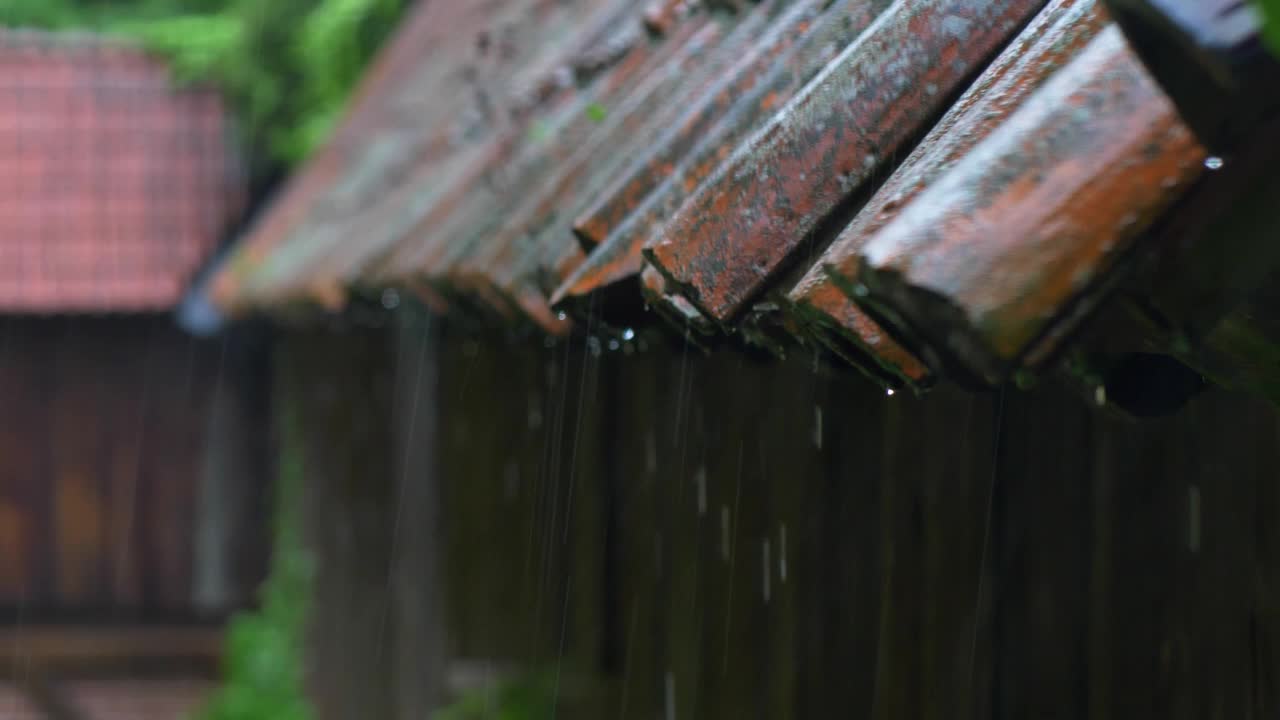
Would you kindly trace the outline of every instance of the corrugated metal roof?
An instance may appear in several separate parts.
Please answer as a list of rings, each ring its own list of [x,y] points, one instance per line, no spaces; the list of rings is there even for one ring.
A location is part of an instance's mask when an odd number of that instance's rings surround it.
[[[820,343],[886,385],[925,388],[941,373],[994,384],[1048,360],[1147,248],[1159,247],[1161,234],[1147,231],[1202,175],[1207,154],[1096,0],[767,0],[757,3],[508,0],[466,12],[445,3],[423,3],[373,73],[342,132],[299,177],[216,278],[214,296],[232,311],[295,304],[341,307],[353,294],[410,291],[441,312],[465,312],[566,334],[576,321],[622,325],[661,315],[683,331],[711,338],[736,335],[779,351],[792,343]],[[418,108],[411,121],[387,122],[405,104]]]
[[[164,65],[138,51],[89,36],[0,30],[0,311],[17,313],[128,312],[168,309],[176,305],[189,279],[219,241],[241,200],[220,99],[212,91],[175,91]]]

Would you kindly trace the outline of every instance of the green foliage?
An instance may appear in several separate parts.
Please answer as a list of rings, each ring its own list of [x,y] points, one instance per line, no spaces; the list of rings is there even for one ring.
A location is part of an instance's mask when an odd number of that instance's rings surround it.
[[[599,123],[604,121],[607,117],[608,113],[606,108],[602,105],[598,103],[592,103],[586,107],[586,111],[588,118],[594,122]]]
[[[209,83],[221,89],[235,108],[254,169],[263,176],[302,160],[329,135],[368,61],[398,21],[409,0],[5,0],[0,3],[0,24],[51,29],[84,29],[125,37],[167,57],[173,64],[177,81]]]
[[[1273,52],[1280,55],[1280,0],[1257,0],[1264,15],[1264,30]]]
[[[475,691],[464,696],[448,707],[437,711],[432,715],[432,720],[550,720],[555,717],[556,711],[554,678],[538,676],[503,682],[491,687]]]
[[[240,614],[230,622],[224,661],[224,685],[197,717],[201,720],[309,720],[314,716],[303,691],[303,669],[305,625],[314,572],[313,563],[303,544],[300,510],[303,478],[299,435],[295,425],[286,416],[276,493],[274,553],[269,577],[261,591],[261,607],[257,612]]]

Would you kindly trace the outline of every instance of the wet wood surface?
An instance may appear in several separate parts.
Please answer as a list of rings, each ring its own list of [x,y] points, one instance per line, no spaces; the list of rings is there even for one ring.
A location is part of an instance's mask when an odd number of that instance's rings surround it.
[[[1098,411],[1064,388],[971,395],[945,386],[919,399],[886,391],[854,375],[831,376],[805,356],[766,365],[737,354],[708,355],[665,346],[594,354],[588,344],[530,345],[454,335],[442,343],[439,441],[449,653],[499,667],[559,672],[563,717],[674,718],[962,718],[1023,717],[1151,718],[1264,717],[1280,712],[1280,605],[1274,513],[1280,508],[1280,419],[1269,406],[1221,391],[1204,394],[1178,416],[1138,424]]]
[[[96,318],[30,319],[6,318],[0,325],[0,574],[0,617],[22,617],[25,621],[179,619],[226,612],[248,600],[260,576],[263,538],[253,527],[263,519],[250,492],[233,512],[243,522],[225,556],[231,569],[222,607],[198,607],[193,592],[198,493],[207,447],[206,428],[216,386],[233,387],[239,376],[222,365],[226,357],[222,346],[197,342],[174,328],[168,318]],[[261,476],[223,479],[229,482],[261,482]]]

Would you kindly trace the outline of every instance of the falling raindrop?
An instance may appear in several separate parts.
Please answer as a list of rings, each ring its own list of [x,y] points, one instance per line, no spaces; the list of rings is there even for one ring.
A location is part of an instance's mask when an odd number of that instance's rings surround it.
[[[538,395],[530,393],[528,400],[528,410],[527,415],[528,427],[533,430],[541,428],[543,421],[542,405],[541,400]]]
[[[1216,171],[1222,169],[1224,166],[1224,161],[1221,157],[1215,156],[1210,156],[1204,160],[1204,166],[1211,171]]]
[[[676,720],[676,695],[675,680],[673,672],[668,669],[665,674],[665,714],[666,720]]]
[[[515,461],[511,461],[506,465],[504,476],[504,482],[505,498],[507,502],[512,502],[517,497],[519,481],[519,466]]]
[[[626,328],[622,334],[622,339],[629,342],[635,338],[635,331],[631,328]]]
[[[389,310],[394,309],[400,305],[400,297],[398,292],[393,289],[389,288],[384,290],[381,297],[381,303],[383,307]]]
[[[772,567],[770,553],[770,542],[767,537],[762,544],[762,565],[763,569],[762,586],[762,593],[764,604],[769,604],[771,596],[771,577]]]
[[[1096,405],[1100,407],[1107,404],[1107,396],[1105,386],[1101,385],[1095,386],[1094,395],[1094,400]]]
[[[730,558],[730,510],[727,505],[723,505],[721,511],[721,552],[722,558],[727,562]]]
[[[814,405],[814,422],[813,439],[815,447],[820,450],[823,448],[823,412],[821,406]]]
[[[787,580],[788,571],[787,560],[787,528],[785,523],[780,525],[779,536],[779,547],[778,551],[779,559],[779,574],[780,582],[785,583]]]
[[[1188,490],[1188,548],[1193,553],[1199,553],[1201,545],[1201,494],[1197,485],[1189,485]]]
[[[657,456],[656,439],[653,431],[651,428],[645,437],[645,446],[646,472],[651,475],[657,472]]]
[[[695,481],[697,488],[697,502],[698,514],[700,517],[705,516],[706,512],[707,498],[707,480],[705,468],[700,466],[695,473]]]

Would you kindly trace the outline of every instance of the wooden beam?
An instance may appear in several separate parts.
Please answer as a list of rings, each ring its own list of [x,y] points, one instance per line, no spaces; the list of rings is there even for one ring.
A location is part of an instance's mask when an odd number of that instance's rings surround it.
[[[89,672],[127,665],[152,664],[176,664],[206,666],[212,670],[219,661],[222,651],[223,631],[216,627],[150,626],[85,627],[64,626],[21,626],[0,628],[0,657],[16,659],[0,667],[0,676],[36,673]]]

